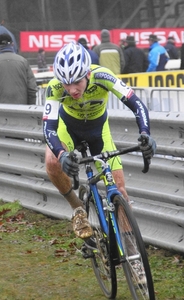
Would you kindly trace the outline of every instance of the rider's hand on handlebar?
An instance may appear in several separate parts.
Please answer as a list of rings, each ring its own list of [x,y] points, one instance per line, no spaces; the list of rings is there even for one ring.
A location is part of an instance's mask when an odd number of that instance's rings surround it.
[[[139,146],[140,144],[140,150],[142,151],[143,155],[146,159],[151,159],[154,154],[155,154],[156,150],[156,142],[149,135],[145,133],[142,133],[138,139],[139,143],[140,142]]]
[[[77,176],[79,172],[79,167],[78,163],[75,162],[71,160],[70,153],[65,151],[61,154],[61,155],[59,159],[60,163],[61,163],[62,169],[69,177]]]

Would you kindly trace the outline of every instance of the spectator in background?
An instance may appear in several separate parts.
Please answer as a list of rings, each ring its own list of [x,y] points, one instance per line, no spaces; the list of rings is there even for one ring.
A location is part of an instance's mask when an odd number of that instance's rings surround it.
[[[181,54],[180,52],[181,60],[180,69],[184,70],[184,42],[181,46]]]
[[[87,50],[91,57],[92,64],[96,64],[99,65],[99,58],[97,54],[87,46],[87,40],[85,38],[81,38],[78,40],[78,44],[79,43]]]
[[[119,45],[122,50],[124,51],[125,43],[125,39],[120,39],[119,41]]]
[[[12,37],[8,34],[1,34],[0,37],[0,103],[15,104],[20,104],[24,105],[29,104],[36,104],[36,97],[37,87],[36,80],[29,64],[27,60],[23,57],[15,53],[14,53]]]
[[[38,72],[43,72],[48,71],[48,69],[45,56],[45,50],[42,48],[41,47],[38,51],[37,61],[38,67]]]
[[[110,33],[107,29],[103,29],[101,32],[101,44],[94,47],[92,51],[96,52],[99,58],[99,63],[101,66],[109,68],[114,74],[122,74],[125,65],[125,61],[123,51],[119,46],[115,44],[110,42]]]
[[[150,48],[149,49],[148,59],[149,65],[147,69],[147,72],[160,71],[161,71],[165,70],[165,66],[168,60],[169,60],[169,56],[165,48],[158,43],[158,39],[159,40],[156,35],[152,34],[149,37]]]
[[[167,42],[165,46],[165,48],[168,54],[169,54],[169,58],[172,59],[177,59],[179,58],[179,54],[177,48],[175,46],[175,41],[174,37],[170,36],[172,37],[168,37]]]
[[[136,47],[136,42],[133,36],[127,36],[127,38],[126,39],[122,41],[124,46],[124,47],[125,67],[123,72],[124,74],[131,73],[145,72],[146,71],[148,66],[148,62],[146,54],[140,49]]]
[[[16,40],[14,35],[4,26],[4,22],[6,21],[2,20],[0,26],[0,35],[3,34],[8,34],[10,35],[13,42],[13,49],[15,53],[18,53],[18,48]]]

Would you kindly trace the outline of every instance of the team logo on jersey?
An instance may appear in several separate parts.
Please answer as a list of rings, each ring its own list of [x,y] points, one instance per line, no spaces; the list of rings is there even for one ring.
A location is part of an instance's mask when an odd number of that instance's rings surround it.
[[[58,89],[62,88],[62,84],[60,83],[56,83],[58,84],[53,85],[53,88],[56,90],[60,90]]]
[[[115,83],[117,79],[111,75],[107,73],[103,72],[99,72],[94,75],[95,79],[102,79],[110,81],[114,83]]]
[[[46,97],[49,97],[47,98],[52,97],[53,97],[53,91],[51,87],[49,85],[46,91]]]
[[[97,88],[97,86],[95,85],[91,87],[87,90],[86,89],[86,94],[89,94],[94,92]]]
[[[88,109],[92,110],[98,108],[96,107],[100,107],[104,102],[104,100],[102,99],[98,99],[100,100],[89,100],[85,102],[79,103],[75,103],[71,105],[68,106],[69,108],[74,110],[83,109],[85,110]]]

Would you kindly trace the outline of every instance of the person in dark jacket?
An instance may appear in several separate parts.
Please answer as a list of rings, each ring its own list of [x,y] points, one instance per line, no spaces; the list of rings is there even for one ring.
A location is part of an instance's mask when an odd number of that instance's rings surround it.
[[[179,58],[179,54],[177,48],[175,46],[175,41],[174,37],[170,36],[172,37],[168,37],[167,42],[165,46],[165,48],[168,54],[169,54],[169,58],[172,59],[177,59]]]
[[[14,35],[4,26],[4,22],[6,21],[2,20],[0,26],[0,35],[3,34],[7,34],[11,36],[13,43],[13,48],[15,53],[18,53],[18,49],[17,42]]]
[[[110,69],[114,74],[118,75],[123,73],[123,70],[125,65],[125,61],[123,51],[119,46],[115,44],[110,42],[110,33],[107,29],[103,29],[101,32],[101,44],[94,47],[92,51],[96,52],[99,57],[99,65]]]
[[[48,71],[48,69],[45,56],[45,50],[42,48],[41,47],[38,51],[37,61],[38,67],[38,72],[44,72]]]
[[[92,63],[92,64],[96,64],[99,65],[99,58],[97,54],[87,46],[87,40],[84,38],[80,38],[78,39],[78,43],[79,43],[87,50],[90,55]]]
[[[140,49],[136,47],[136,42],[133,36],[127,36],[127,38],[126,39],[121,42],[123,42],[124,50],[125,63],[125,67],[123,71],[124,74],[131,73],[145,72],[146,71],[148,66],[148,62],[146,54]]]
[[[15,53],[13,47],[13,42],[11,36],[7,34],[1,34],[0,37],[0,103],[13,104],[20,104],[24,105],[31,104],[36,104],[36,98],[37,86],[35,77],[27,60],[23,57]]]
[[[165,66],[168,60],[169,60],[169,56],[165,48],[158,43],[159,40],[156,35],[152,34],[151,34],[148,39],[150,46],[149,50],[148,59],[149,65],[147,69],[147,72],[161,71],[165,70]]]
[[[181,46],[181,50],[180,48],[181,52],[180,54],[181,60],[180,69],[184,70],[184,42]]]

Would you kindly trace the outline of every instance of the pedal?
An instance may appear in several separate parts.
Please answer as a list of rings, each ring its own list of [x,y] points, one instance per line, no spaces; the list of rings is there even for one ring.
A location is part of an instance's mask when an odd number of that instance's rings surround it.
[[[81,248],[81,252],[84,259],[92,258],[93,256],[93,252],[89,253],[88,252],[88,247],[87,249],[86,244],[83,244]]]

